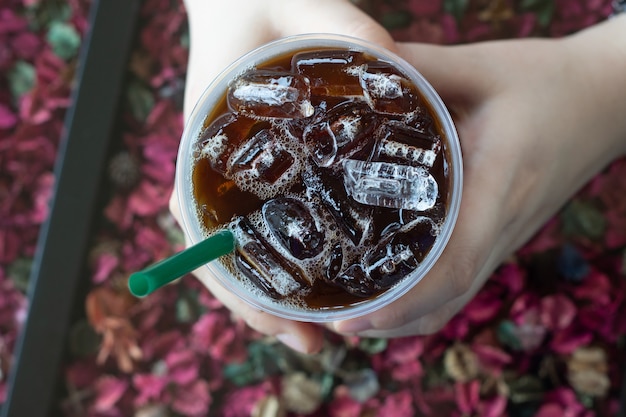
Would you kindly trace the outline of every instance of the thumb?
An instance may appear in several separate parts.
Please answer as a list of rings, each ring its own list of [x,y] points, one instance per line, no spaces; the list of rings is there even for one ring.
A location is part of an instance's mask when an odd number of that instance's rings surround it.
[[[459,46],[444,46],[416,43],[397,43],[398,54],[406,60],[418,70],[448,104],[467,103],[475,103],[483,98],[490,85],[484,66],[484,60],[479,48],[465,45]]]
[[[346,35],[362,39],[374,43],[396,52],[396,45],[391,36],[379,23],[350,1],[342,0],[279,0],[272,3],[274,7],[269,14],[272,25],[280,36],[285,36],[303,33],[330,33]]]

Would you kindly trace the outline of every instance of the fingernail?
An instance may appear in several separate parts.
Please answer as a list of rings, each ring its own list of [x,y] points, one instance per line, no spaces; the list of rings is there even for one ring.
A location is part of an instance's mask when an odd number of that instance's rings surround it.
[[[363,319],[354,319],[340,322],[334,325],[335,329],[338,333],[343,333],[352,334],[357,333],[372,329],[372,326],[369,320]]]
[[[277,334],[276,338],[282,343],[296,351],[303,353],[307,353],[307,350],[301,339],[295,335],[286,333]]]

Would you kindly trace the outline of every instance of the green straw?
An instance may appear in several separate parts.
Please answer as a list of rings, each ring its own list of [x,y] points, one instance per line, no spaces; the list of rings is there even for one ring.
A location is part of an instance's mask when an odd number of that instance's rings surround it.
[[[141,271],[132,274],[129,278],[128,285],[131,293],[137,297],[143,297],[151,293],[157,289],[209,262],[233,251],[235,244],[235,240],[233,234],[229,231],[225,230],[219,232],[195,245],[188,248]]]

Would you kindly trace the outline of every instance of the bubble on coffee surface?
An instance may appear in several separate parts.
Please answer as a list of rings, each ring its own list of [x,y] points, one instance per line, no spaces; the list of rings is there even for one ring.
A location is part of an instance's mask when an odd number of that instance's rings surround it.
[[[299,309],[339,308],[376,296],[415,271],[427,255],[445,218],[448,191],[438,189],[439,182],[446,183],[448,174],[440,157],[444,153],[440,135],[428,132],[422,113],[427,112],[414,86],[393,66],[359,52],[321,50],[300,59],[285,57],[284,62],[271,62],[271,69],[259,68],[243,73],[244,84],[236,79],[227,95],[228,108],[219,111],[233,113],[227,117],[218,112],[213,120],[224,118],[228,124],[225,128],[211,127],[214,143],[204,143],[198,163],[206,158],[222,177],[219,181],[233,182],[245,194],[230,194],[223,196],[236,214],[226,225],[236,236],[237,248],[234,254],[223,258],[222,263],[253,295],[267,297],[277,303]],[[324,71],[342,75],[352,84],[346,89],[323,85]],[[293,105],[304,97],[309,97],[315,108],[305,112]],[[247,194],[259,200],[242,211],[237,209]],[[278,82],[270,79],[284,77],[291,71],[298,77]],[[300,90],[305,84],[311,91]],[[315,68],[317,62],[325,68]]]
[[[207,157],[213,159],[217,159],[225,150],[228,139],[225,134],[219,134],[212,137],[211,140],[205,142],[201,149],[201,157]]]
[[[230,158],[228,164],[229,168],[227,176],[233,179],[239,188],[254,194],[262,200],[266,200],[286,191],[298,179],[304,163],[302,153],[299,149],[298,142],[287,129],[278,124],[278,128],[260,131],[233,153]]]

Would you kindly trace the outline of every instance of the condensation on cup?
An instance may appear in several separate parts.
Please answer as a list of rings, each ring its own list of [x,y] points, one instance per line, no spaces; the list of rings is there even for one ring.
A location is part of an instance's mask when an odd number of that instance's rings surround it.
[[[205,266],[223,287],[253,306],[274,315],[300,321],[321,322],[349,319],[372,312],[403,296],[421,280],[438,260],[450,237],[458,214],[462,188],[462,161],[459,140],[450,115],[434,89],[409,63],[383,48],[355,38],[326,34],[311,34],[280,39],[248,53],[223,71],[205,91],[187,122],[179,149],[176,182],[184,228],[192,244],[226,228],[236,236],[236,251]]]

